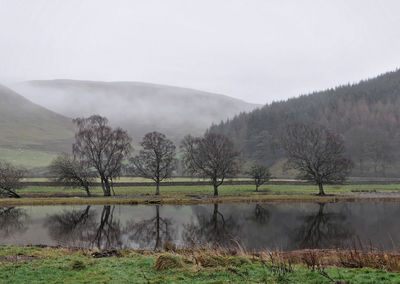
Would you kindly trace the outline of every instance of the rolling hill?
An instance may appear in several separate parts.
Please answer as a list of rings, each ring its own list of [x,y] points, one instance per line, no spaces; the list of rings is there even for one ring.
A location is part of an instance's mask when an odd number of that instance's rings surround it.
[[[347,150],[355,164],[353,175],[358,176],[399,176],[400,164],[399,160],[400,156],[400,69],[354,84],[342,86],[266,105],[261,108],[245,114],[241,114],[216,126],[211,127],[211,131],[223,133],[233,138],[235,142],[244,154],[245,158],[272,166],[276,173],[282,174],[281,168],[284,154],[279,144],[279,132],[288,124],[297,122],[310,123],[319,123],[344,136]]]
[[[55,152],[70,151],[72,139],[74,135],[73,125],[71,119],[58,114],[38,105],[33,103],[7,87],[0,85],[0,159],[6,159],[29,167],[40,166],[45,166],[54,155]]]
[[[47,81],[28,81],[13,85],[13,88],[34,102],[63,115],[70,117],[78,117],[98,114],[108,117],[112,125],[121,127],[128,130],[137,143],[145,133],[155,130],[161,131],[174,140],[179,141],[186,134],[200,135],[213,123],[217,123],[239,113],[253,110],[259,106],[230,97],[191,89],[137,82],[107,82],[64,80],[49,80]]]
[[[65,149],[65,143],[70,142],[74,134],[73,126],[71,119],[58,114],[43,107],[33,103],[17,93],[10,89],[0,85],[0,111],[1,115],[0,122],[0,146],[12,148],[20,147],[43,150],[52,150],[56,151]]]

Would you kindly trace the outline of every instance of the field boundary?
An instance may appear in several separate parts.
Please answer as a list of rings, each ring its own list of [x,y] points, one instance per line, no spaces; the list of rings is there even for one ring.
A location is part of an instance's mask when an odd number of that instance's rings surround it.
[[[371,185],[400,184],[400,180],[377,180],[365,181],[350,180],[342,184],[345,185]],[[200,186],[211,185],[211,183],[207,181],[171,181],[169,182],[162,182],[159,186]],[[48,181],[27,181],[20,183],[24,186],[44,186],[53,187],[64,186],[64,184],[58,182]],[[156,184],[153,182],[116,182],[112,185],[115,187],[144,187],[153,186]],[[264,184],[266,185],[314,185],[313,183],[302,181],[271,181]],[[224,182],[224,185],[254,185],[253,181],[228,180]],[[92,184],[95,186],[101,186],[101,183],[97,182]]]

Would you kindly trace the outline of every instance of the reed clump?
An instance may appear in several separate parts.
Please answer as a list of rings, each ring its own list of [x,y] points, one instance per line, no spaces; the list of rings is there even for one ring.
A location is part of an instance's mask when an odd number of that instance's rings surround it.
[[[167,254],[169,253],[165,253],[158,256],[155,263],[155,270],[160,271],[176,268],[182,268],[183,266],[183,262],[181,257],[177,255]]]

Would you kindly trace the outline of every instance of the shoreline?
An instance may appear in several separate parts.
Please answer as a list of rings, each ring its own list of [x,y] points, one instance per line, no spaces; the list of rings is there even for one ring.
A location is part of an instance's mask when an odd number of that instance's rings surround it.
[[[1,198],[0,199],[0,206],[23,206],[66,205],[189,205],[204,204],[227,203],[308,203],[325,203],[348,202],[362,202],[375,201],[400,202],[400,195],[394,196],[370,196],[361,194],[353,195],[328,195],[324,196],[310,195],[282,195],[276,194],[274,195],[234,195],[232,196],[226,195],[218,197],[210,196],[200,196],[196,197],[190,196],[160,196],[162,197],[142,195],[144,196],[121,196],[103,197],[99,196],[95,197],[79,197],[75,196],[65,197],[50,196],[42,197]]]
[[[177,249],[173,247],[166,247],[164,251],[132,250],[106,250],[34,246],[17,247],[11,246],[0,246],[0,281],[10,283],[47,283],[51,282],[94,283],[128,283],[134,281],[138,283],[367,283],[398,283],[400,279],[400,255],[396,253],[389,253],[370,251],[320,249],[316,250],[308,249],[290,252],[268,251],[245,251],[241,248],[221,249]]]

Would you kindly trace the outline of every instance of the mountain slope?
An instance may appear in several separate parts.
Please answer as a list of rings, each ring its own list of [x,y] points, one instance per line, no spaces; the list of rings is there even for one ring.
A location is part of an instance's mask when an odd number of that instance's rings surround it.
[[[162,131],[175,140],[179,140],[186,134],[200,134],[204,131],[213,123],[218,123],[241,112],[253,110],[258,106],[225,96],[189,89],[162,85],[134,82],[106,82],[63,80],[52,80],[48,81],[29,81],[12,86],[29,99],[54,111],[70,117],[87,116],[96,113],[108,117],[112,125],[120,126],[128,130],[136,142],[147,132],[155,130]]]
[[[0,85],[0,147],[17,149],[21,148],[51,151],[65,151],[71,149],[71,142],[74,135],[73,127],[71,119],[55,113],[31,102],[10,89]]]
[[[278,137],[281,130],[288,124],[297,122],[322,124],[334,131],[344,135],[348,152],[356,164],[353,175],[398,176],[400,148],[400,70],[394,72],[390,72],[368,80],[362,81],[356,84],[343,86],[302,96],[284,101],[272,103],[247,114],[242,114],[217,126],[212,127],[211,131],[221,132],[232,137],[244,153],[247,158],[271,165],[275,165],[284,158],[284,154],[280,148]]]

